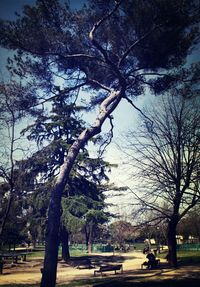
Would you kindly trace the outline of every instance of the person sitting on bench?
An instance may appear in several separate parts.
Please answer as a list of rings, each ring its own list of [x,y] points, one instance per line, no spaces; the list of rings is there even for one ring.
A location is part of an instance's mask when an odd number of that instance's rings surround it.
[[[149,261],[145,261],[142,265],[143,266],[147,266],[148,269],[150,269],[154,267],[157,267],[158,265],[159,260],[156,259],[154,254],[150,251],[149,251],[146,257],[148,260]]]

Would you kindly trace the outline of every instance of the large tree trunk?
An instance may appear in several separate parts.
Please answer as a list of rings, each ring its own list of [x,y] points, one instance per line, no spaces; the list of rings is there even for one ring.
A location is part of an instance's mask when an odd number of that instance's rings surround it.
[[[14,189],[13,188],[12,186],[8,201],[5,212],[4,213],[1,220],[0,231],[0,241],[2,241],[3,234],[7,220],[8,220],[8,217],[10,212],[13,199],[13,195],[12,194]]]
[[[95,122],[90,128],[86,128],[80,135],[77,140],[73,143],[63,164],[60,168],[60,172],[56,179],[55,185],[52,190],[51,197],[48,214],[48,219],[46,233],[45,257],[44,262],[44,267],[42,271],[41,287],[55,287],[56,281],[57,265],[59,238],[58,232],[59,234],[61,211],[61,200],[63,191],[66,184],[68,180],[71,169],[80,149],[84,147],[84,146],[88,141],[90,139],[101,132],[101,127],[106,119],[107,119],[117,106],[124,95],[124,86],[121,90],[117,91],[111,91],[108,97],[104,100],[100,106],[99,114],[98,114]]]
[[[45,251],[44,267],[42,270],[42,274],[41,287],[55,287],[56,283],[56,278],[57,262],[58,256],[59,238],[60,216],[61,216],[60,212],[61,204],[61,193],[59,189],[55,188],[52,193],[51,198],[48,215],[48,220],[46,232]]]
[[[88,248],[88,253],[91,254],[92,252],[93,238],[93,225],[91,222],[89,225],[89,233]]]
[[[176,234],[176,230],[177,224],[175,222],[171,221],[170,221],[168,225],[168,231],[167,235],[168,245],[168,261],[171,266],[176,268],[177,266],[177,251]]]
[[[93,253],[92,252],[93,235],[93,225],[92,223],[88,223],[85,227],[84,229],[85,235],[86,249],[89,254]]]
[[[61,240],[62,250],[62,258],[65,262],[66,261],[70,258],[69,245],[69,235],[67,230],[65,226],[62,226],[60,233]]]
[[[86,249],[88,252],[89,248],[89,231],[87,230],[87,226],[85,226],[84,229],[85,235],[85,239]]]

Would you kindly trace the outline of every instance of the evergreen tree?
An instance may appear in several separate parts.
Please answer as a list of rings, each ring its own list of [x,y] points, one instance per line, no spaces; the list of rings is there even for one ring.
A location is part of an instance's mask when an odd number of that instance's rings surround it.
[[[22,161],[18,163],[21,169],[26,170],[30,177],[34,178],[35,182],[34,192],[30,197],[28,208],[31,207],[31,221],[29,222],[30,232],[35,243],[36,237],[39,232],[38,229],[34,224],[44,225],[46,214],[48,207],[47,203],[49,196],[48,189],[51,185],[62,164],[70,146],[83,128],[83,122],[77,115],[83,108],[74,104],[68,104],[69,100],[68,97],[56,98],[54,98],[51,112],[41,113],[33,124],[24,129],[23,134],[29,132],[28,139],[36,141],[39,149],[36,153],[27,160]],[[62,257],[65,261],[70,257],[68,241],[70,230],[72,226],[66,215],[70,216],[70,211],[67,206],[77,200],[81,205],[85,206],[84,212],[77,215],[75,220],[80,221],[83,216],[86,217],[84,226],[86,231],[89,225],[87,221],[90,221],[90,225],[100,222],[105,214],[100,209],[100,200],[103,207],[105,196],[99,194],[98,190],[102,190],[98,186],[102,181],[108,179],[105,173],[105,169],[109,168],[109,164],[100,159],[90,158],[85,147],[77,158],[69,183],[62,195],[67,198],[64,202],[67,204],[62,204],[62,219],[60,229],[60,239],[62,246]],[[91,240],[92,229],[89,233],[89,237]],[[98,202],[98,211],[94,209]],[[93,217],[90,215],[93,209]],[[102,213],[102,217],[100,220],[100,213]],[[76,207],[78,214],[78,204]],[[88,203],[86,204],[87,199]]]

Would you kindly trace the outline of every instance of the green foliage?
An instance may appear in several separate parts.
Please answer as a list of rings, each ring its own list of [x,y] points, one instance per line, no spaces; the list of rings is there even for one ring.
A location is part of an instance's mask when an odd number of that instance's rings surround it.
[[[97,198],[98,194],[98,190],[93,194],[94,200],[91,193],[90,195],[86,194],[84,196],[84,190],[82,190],[82,195],[76,195],[67,197],[62,199],[62,211],[63,209],[62,218],[63,222],[70,232],[75,232],[79,231],[92,222],[96,224],[101,224],[105,223],[108,219],[109,217],[109,213],[104,212],[105,204],[100,194],[99,198]]]
[[[38,146],[39,150],[26,160],[18,162],[18,166],[23,172],[22,180],[27,183],[27,190],[33,189],[26,198],[27,219],[29,223],[29,230],[31,237],[34,242],[38,239],[42,240],[44,237],[44,226],[46,219],[50,194],[49,192],[53,183],[54,178],[63,162],[66,155],[70,147],[78,135],[84,129],[84,122],[80,119],[79,114],[83,107],[70,104],[69,98],[64,96],[61,98],[54,97],[51,111],[45,113],[41,112],[38,116],[34,124],[28,127],[22,131],[23,134],[28,133],[28,139],[36,141]],[[109,168],[109,163],[105,162],[101,159],[90,158],[87,150],[85,147],[77,158],[76,165],[74,166],[70,180],[64,192],[64,197],[62,207],[62,214],[63,222],[67,227],[71,233],[82,229],[88,221],[94,220],[101,222],[106,221],[105,214],[101,211],[104,207],[104,202],[105,197],[103,194],[104,187],[99,184],[103,180],[109,180],[104,171]],[[99,210],[97,215],[97,208]]]
[[[13,203],[12,201],[11,209],[10,213],[5,225],[5,229],[2,235],[1,239],[3,244],[15,245],[20,243],[28,239],[27,237],[26,226],[26,222],[25,218],[22,213],[22,205],[21,207],[22,202],[17,200],[16,199]]]
[[[36,119],[35,123],[23,130],[22,133],[28,133],[28,139],[36,141],[37,144],[40,149],[30,158],[24,162],[25,168],[31,169],[31,174],[35,173],[35,177],[39,174],[46,178],[50,178],[55,175],[58,169],[62,164],[69,148],[74,141],[77,136],[84,128],[83,124],[84,124],[77,114],[81,111],[82,107],[76,107],[76,104],[72,105],[67,97],[60,98],[56,98],[53,100],[52,107],[51,111],[47,114],[41,113]]]

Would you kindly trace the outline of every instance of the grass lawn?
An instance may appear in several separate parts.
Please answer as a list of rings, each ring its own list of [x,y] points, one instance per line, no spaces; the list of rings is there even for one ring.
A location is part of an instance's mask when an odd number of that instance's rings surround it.
[[[176,252],[178,253],[177,254],[178,262],[180,265],[187,265],[196,264],[200,264],[200,250],[196,251],[187,250],[189,251],[184,250],[180,250]],[[167,251],[160,253],[159,256],[161,258],[165,258],[167,254]]]
[[[70,251],[70,253],[71,257],[86,256],[88,256],[88,254],[84,248],[81,249],[73,247]],[[44,246],[37,246],[34,251],[27,256],[30,256],[32,258],[36,257],[39,258],[44,258]],[[131,249],[132,251],[135,247],[135,250],[143,250],[144,246],[144,244],[142,243],[135,243],[132,247],[131,245]],[[59,255],[61,255],[61,247],[59,250]]]
[[[31,258],[44,258],[44,247],[42,248],[37,248],[32,252],[29,254],[27,255]],[[88,255],[87,253],[77,249],[78,250],[73,249],[75,250],[70,251],[70,255],[73,257],[83,256],[87,256]],[[61,248],[59,251],[59,255],[61,255]]]
[[[181,264],[187,265],[192,264],[200,264],[200,251],[187,251],[183,250],[185,251],[178,251],[178,262]]]

